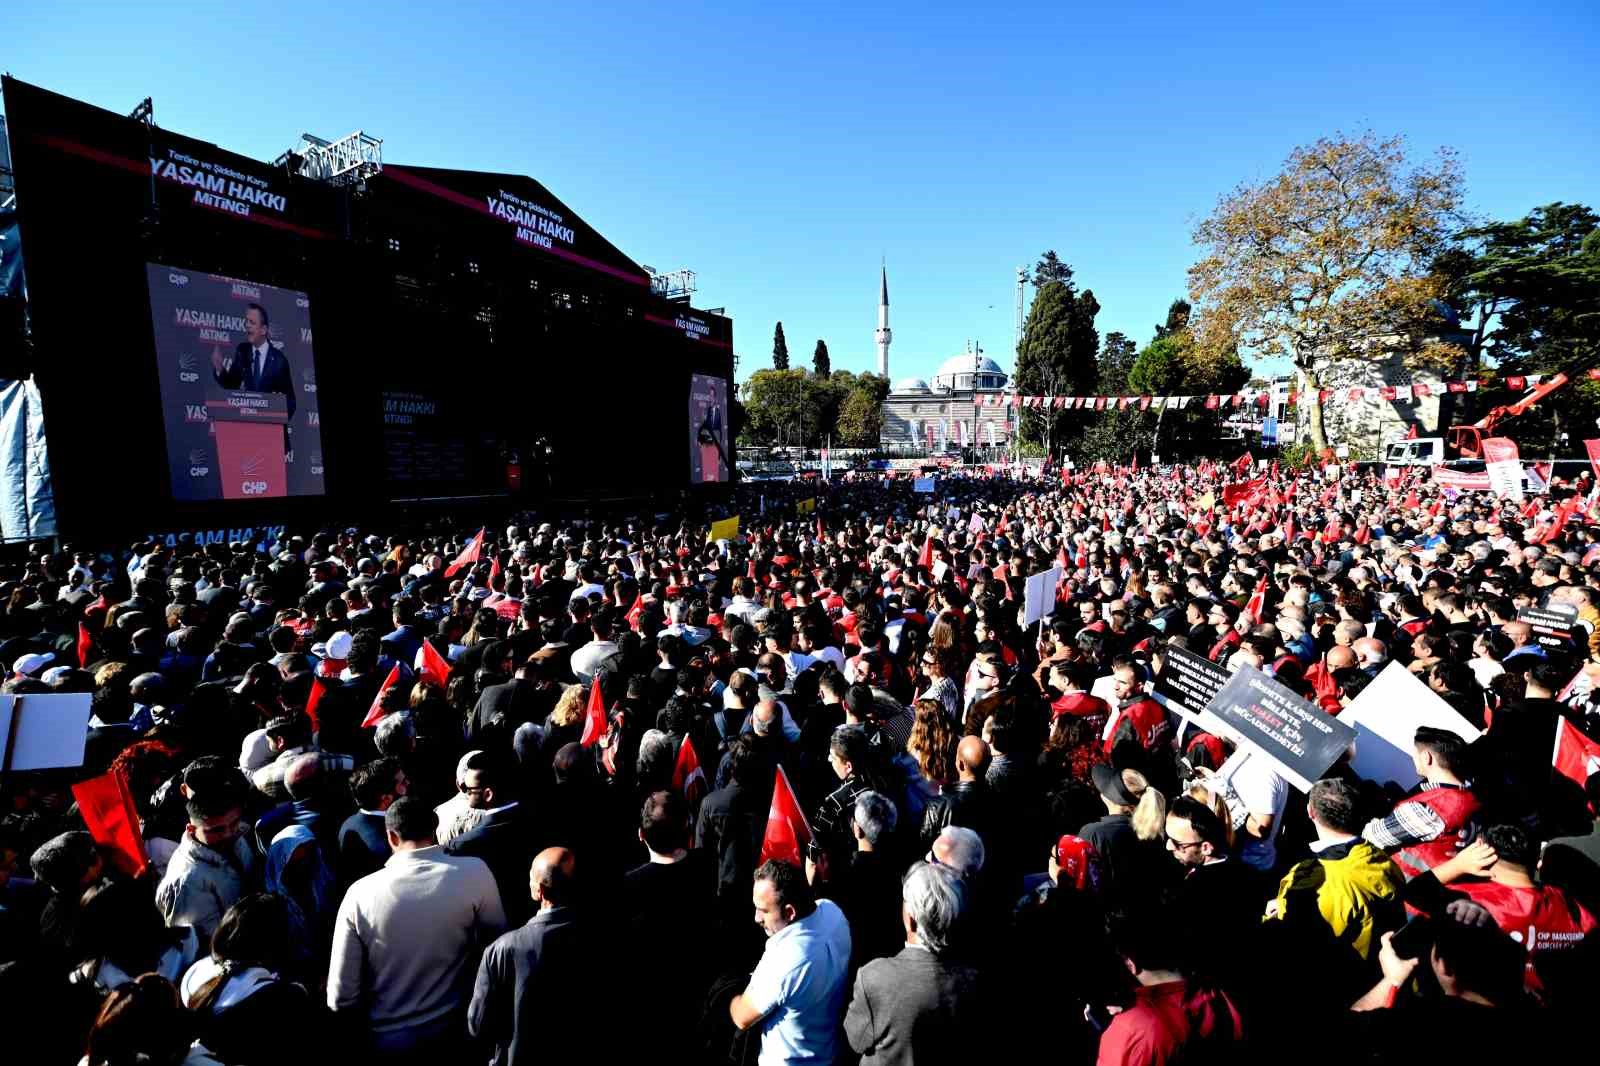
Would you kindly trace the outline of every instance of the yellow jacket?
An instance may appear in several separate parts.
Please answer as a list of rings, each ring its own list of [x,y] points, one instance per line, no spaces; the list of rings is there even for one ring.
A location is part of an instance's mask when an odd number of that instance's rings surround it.
[[[1380,933],[1399,927],[1405,915],[1399,894],[1405,880],[1402,873],[1386,854],[1360,839],[1331,846],[1311,858],[1298,862],[1281,881],[1277,896],[1277,919],[1288,919],[1291,909],[1315,906],[1334,936],[1366,959],[1374,958]]]

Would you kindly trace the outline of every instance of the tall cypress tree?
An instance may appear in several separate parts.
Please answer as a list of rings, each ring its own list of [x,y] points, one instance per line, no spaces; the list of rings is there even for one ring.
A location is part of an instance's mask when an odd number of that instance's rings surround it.
[[[773,368],[779,370],[789,370],[789,355],[781,320],[776,326],[774,338],[773,359]]]
[[[824,379],[829,377],[831,373],[831,364],[828,349],[824,340],[818,339],[814,353],[814,372],[816,377]]]

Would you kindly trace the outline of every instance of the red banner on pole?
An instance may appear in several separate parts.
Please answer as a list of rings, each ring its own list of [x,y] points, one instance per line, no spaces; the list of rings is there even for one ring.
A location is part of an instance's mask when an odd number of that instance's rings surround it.
[[[1600,439],[1594,440],[1585,440],[1584,443],[1598,482],[1600,482]]]

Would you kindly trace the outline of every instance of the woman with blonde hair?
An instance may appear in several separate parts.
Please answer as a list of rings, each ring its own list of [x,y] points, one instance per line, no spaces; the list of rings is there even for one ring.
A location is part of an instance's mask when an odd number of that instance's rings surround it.
[[[582,731],[582,726],[588,695],[587,686],[571,685],[564,689],[544,723],[544,751],[551,757],[565,744],[578,741]]]
[[[907,745],[907,751],[916,759],[921,775],[936,795],[955,779],[955,751],[959,741],[941,703],[937,700],[925,699],[916,701],[914,708],[914,722]]]
[[[1189,785],[1186,795],[1202,803],[1218,817],[1225,831],[1227,848],[1231,854],[1234,849],[1236,842],[1231,813],[1224,794],[1220,791],[1215,792],[1202,780]]]
[[[1104,817],[1082,828],[1078,835],[1091,843],[1105,862],[1113,892],[1125,902],[1131,898],[1154,899],[1164,887],[1174,882],[1179,871],[1168,853],[1165,840],[1166,798],[1139,770],[1102,764],[1092,767],[1091,778],[1108,812]]]

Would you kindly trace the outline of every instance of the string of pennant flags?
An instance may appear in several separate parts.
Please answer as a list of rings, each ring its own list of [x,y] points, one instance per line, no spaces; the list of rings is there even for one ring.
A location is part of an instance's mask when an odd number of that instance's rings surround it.
[[[1047,396],[998,393],[977,397],[978,407],[1008,407],[1038,409],[1124,410],[1134,408],[1141,410],[1185,409],[1195,403],[1212,410],[1252,406],[1267,408],[1274,394],[1273,390],[1246,390],[1235,393],[1161,396]],[[1496,384],[1493,378],[1336,389],[1319,389],[1318,404],[1403,400],[1455,393],[1473,393]],[[1517,392],[1537,387],[1546,375],[1509,375],[1501,379],[1504,388]],[[1297,390],[1288,390],[1286,399],[1290,405],[1296,404],[1301,396]],[[1586,371],[1588,380],[1600,380],[1600,367]]]

